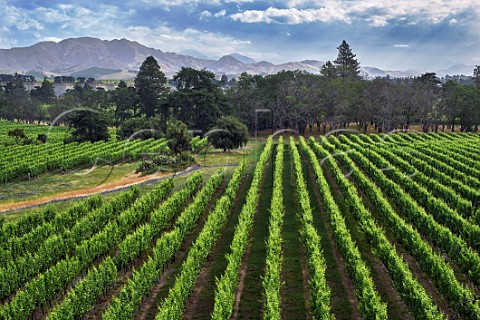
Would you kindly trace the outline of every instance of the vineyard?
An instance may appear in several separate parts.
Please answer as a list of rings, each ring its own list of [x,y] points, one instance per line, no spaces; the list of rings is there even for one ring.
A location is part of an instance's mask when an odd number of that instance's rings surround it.
[[[0,159],[0,183],[8,182],[15,179],[28,177],[33,178],[47,172],[58,170],[63,171],[81,166],[87,165],[91,166],[110,165],[123,161],[130,160],[135,160],[144,154],[159,154],[168,152],[167,139],[149,140],[114,141],[110,142],[100,141],[93,143],[88,142],[82,143],[74,143],[64,144],[63,142],[29,145],[0,146],[0,151],[2,155]]]
[[[49,207],[0,226],[0,319],[480,319],[480,152],[480,135],[463,133],[403,133],[399,134],[345,135],[322,137],[271,137],[253,146],[248,157],[232,166],[207,172],[200,170],[183,177],[164,178],[149,189],[132,187],[107,199],[97,195],[78,200],[63,212]],[[138,158],[141,153],[160,152],[168,147],[163,139],[132,142],[102,142],[86,145],[55,142],[39,145],[0,147],[0,182],[7,182],[29,174],[33,176],[52,171],[73,168],[96,161],[113,162]],[[199,150],[208,142],[198,140]]]

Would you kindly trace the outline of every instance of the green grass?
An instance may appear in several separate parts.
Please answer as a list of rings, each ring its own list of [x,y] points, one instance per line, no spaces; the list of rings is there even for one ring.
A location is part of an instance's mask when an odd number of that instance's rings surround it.
[[[283,231],[283,260],[282,271],[284,284],[283,289],[283,294],[281,297],[282,316],[286,319],[306,319],[305,298],[304,278],[303,278],[301,262],[301,244],[298,231],[299,223],[296,218],[296,214],[298,210],[293,173],[290,153],[290,149],[286,147],[284,152],[284,168],[283,181],[284,193],[283,191],[285,209]]]
[[[0,204],[18,203],[24,201],[33,200],[44,197],[48,197],[67,192],[76,191],[118,181],[129,175],[133,175],[138,167],[139,161],[115,165],[114,167],[107,165],[94,168],[80,168],[72,170],[66,173],[52,172],[31,180],[23,180],[2,184],[0,190]],[[206,155],[197,156],[196,160],[196,164],[210,166],[233,165],[245,159],[250,165],[254,164],[265,143],[265,139],[259,139],[257,140],[251,140],[246,148],[223,153],[221,150],[208,149]],[[14,221],[23,215],[30,212],[43,209],[46,205],[42,205],[36,208],[19,210],[2,214],[6,222]],[[63,210],[72,204],[77,200],[69,200],[51,204],[56,208]],[[177,186],[182,185],[191,173],[175,177],[175,182]],[[218,169],[216,168],[202,168],[200,169],[207,179]],[[147,192],[153,188],[154,183],[146,183],[140,185],[141,192]],[[234,170],[234,166],[225,166],[226,171],[229,175]]]
[[[238,317],[241,319],[262,319],[263,315],[263,293],[262,278],[265,274],[266,252],[266,247],[265,243],[268,236],[269,230],[270,206],[273,189],[273,166],[272,162],[275,152],[272,151],[271,159],[264,171],[264,180],[261,189],[261,193],[257,212],[254,219],[253,229],[251,233],[250,250],[248,257],[246,275],[244,279],[244,285],[241,298]]]
[[[301,157],[302,161],[303,172],[309,193],[313,217],[313,224],[321,238],[321,246],[327,267],[326,274],[327,283],[331,291],[331,310],[337,320],[343,319],[347,320],[352,319],[352,310],[357,307],[348,300],[347,288],[343,285],[341,273],[339,271],[339,263],[336,259],[333,252],[333,247],[334,243],[331,243],[329,239],[329,233],[323,221],[328,221],[327,213],[321,209],[319,201],[315,193],[315,188],[317,188],[313,174],[310,174],[307,168],[309,165],[305,159],[305,157]],[[322,214],[324,217],[320,217]]]
[[[364,233],[360,230],[353,214],[349,213],[341,191],[334,179],[330,169],[325,164],[324,168],[334,199],[343,215],[348,229],[360,252],[362,257],[369,269],[377,291],[379,293],[382,300],[387,303],[388,319],[409,319],[410,317],[409,312],[404,304],[397,303],[401,298],[393,286],[393,284],[390,280],[390,276],[384,268],[380,259],[373,255],[371,246],[366,238]],[[384,279],[377,271],[377,269],[383,269],[383,272],[388,279]],[[390,292],[387,292],[387,285],[391,288]]]
[[[13,182],[3,184],[0,193],[0,204],[7,203],[16,203],[22,201],[31,200],[39,198],[87,188],[91,188],[105,184],[117,181],[129,174],[133,174],[139,163],[127,163],[114,166],[107,165],[94,168],[76,169],[63,174],[56,172],[46,174],[36,179]]]

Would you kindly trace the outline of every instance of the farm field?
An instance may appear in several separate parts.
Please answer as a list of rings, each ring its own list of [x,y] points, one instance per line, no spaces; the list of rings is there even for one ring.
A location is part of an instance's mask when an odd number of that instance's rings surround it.
[[[307,138],[288,136],[255,140],[245,152],[224,156],[214,151],[197,161],[203,168],[179,177],[165,177],[146,187],[132,187],[107,195],[96,195],[71,201],[62,206],[49,206],[25,213],[3,223],[0,230],[0,319],[474,319],[480,319],[480,145],[480,135],[463,133],[404,133],[400,134],[345,135]],[[127,147],[119,142],[100,143],[89,148],[76,145],[67,150],[56,144],[2,147],[0,155],[1,186],[17,187],[27,181],[15,181],[29,172],[31,176],[52,174],[58,177],[62,169],[73,169],[100,158],[114,162],[137,158],[141,152],[156,152],[165,146],[165,141],[146,140],[132,143]]]

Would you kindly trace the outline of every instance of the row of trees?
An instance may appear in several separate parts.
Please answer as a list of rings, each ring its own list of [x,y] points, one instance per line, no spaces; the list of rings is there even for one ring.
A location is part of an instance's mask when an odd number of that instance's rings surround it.
[[[360,76],[359,64],[345,40],[338,48],[338,58],[332,62],[328,61],[322,68],[319,75],[298,71],[285,71],[265,77],[243,73],[239,78],[236,85],[226,93],[228,100],[233,107],[234,114],[248,124],[250,132],[254,132],[257,128],[264,129],[295,128],[302,134],[308,129],[316,125],[319,131],[324,132],[354,124],[361,130],[366,131],[369,124],[374,126],[379,132],[397,129],[409,129],[412,124],[421,124],[423,131],[453,129],[459,124],[462,131],[477,131],[480,120],[480,66],[475,69],[473,78],[465,85],[465,79],[458,77],[450,77],[442,81],[433,73],[426,73],[418,77],[397,79],[387,77],[367,80]]]
[[[447,81],[442,81],[433,73],[426,73],[419,77],[402,79],[380,78],[368,80],[360,75],[360,65],[348,44],[344,40],[338,48],[338,57],[332,62],[328,61],[317,75],[300,71],[284,71],[271,75],[263,76],[244,73],[235,81],[230,81],[228,89],[222,86],[229,80],[225,77],[217,81],[213,72],[184,67],[168,82],[154,57],[147,57],[140,69],[132,87],[122,80],[114,91],[95,90],[90,80],[76,81],[73,89],[67,91],[59,97],[55,96],[52,83],[45,79],[41,85],[28,92],[25,88],[21,77],[15,77],[0,90],[0,118],[11,120],[37,121],[81,123],[92,128],[99,126],[113,125],[119,128],[118,134],[124,138],[141,129],[153,129],[161,134],[166,132],[168,120],[177,120],[186,124],[190,130],[204,133],[216,126],[219,118],[227,115],[236,117],[246,124],[251,135],[258,129],[270,129],[293,128],[302,133],[316,125],[320,132],[355,124],[362,130],[366,130],[368,125],[374,125],[378,131],[389,131],[395,129],[407,129],[413,124],[421,124],[424,131],[443,129],[460,125],[462,131],[476,131],[480,122],[480,66],[475,69],[471,84],[465,84],[464,78],[451,78]],[[88,116],[86,110],[59,117],[63,112],[80,109],[96,110]],[[79,131],[85,136],[95,134],[85,128]],[[149,130],[139,136],[146,137],[153,135]]]

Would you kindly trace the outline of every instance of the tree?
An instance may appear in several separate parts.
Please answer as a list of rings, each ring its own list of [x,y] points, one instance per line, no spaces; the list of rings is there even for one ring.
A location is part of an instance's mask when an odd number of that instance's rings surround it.
[[[480,66],[478,65],[476,65],[474,69],[473,76],[477,89],[480,89]]]
[[[441,83],[435,73],[424,73],[419,77],[414,79],[413,87],[414,91],[414,101],[413,103],[419,111],[420,120],[422,123],[422,129],[424,132],[428,132],[428,128],[433,124],[437,129],[440,118],[438,113],[441,90]]]
[[[336,78],[337,76],[337,70],[335,66],[333,65],[331,61],[327,61],[322,67],[320,71],[321,75],[325,77],[328,80],[332,80]]]
[[[199,70],[194,69],[189,67],[182,67],[173,78],[174,82],[178,90],[187,89],[193,89],[198,90],[205,89],[209,91],[215,90],[217,87],[214,73],[205,69]]]
[[[137,93],[135,91],[133,87],[127,87],[127,84],[122,80],[118,85],[116,89],[111,93],[111,100],[115,106],[115,125],[123,124],[126,119],[136,116],[138,97]]]
[[[55,102],[55,97],[56,99],[54,88],[52,83],[48,81],[46,77],[45,77],[41,85],[42,86],[36,86],[30,93],[31,97],[36,99],[42,103],[46,104],[50,104]]]
[[[108,120],[105,114],[96,110],[82,109],[84,110],[77,110],[68,115],[68,122],[69,126],[75,128],[70,138],[65,141],[68,142],[84,142],[89,141],[93,143],[101,140],[108,141],[109,137],[108,128]]]
[[[27,138],[26,133],[25,135],[24,129],[18,128],[14,128],[16,129],[13,129],[8,132],[8,136],[13,137],[14,137],[16,145],[17,144],[19,144],[19,140]]]
[[[156,111],[161,107],[161,100],[168,91],[167,85],[167,80],[156,60],[153,56],[149,56],[142,64],[138,73],[134,81],[141,105],[141,109],[147,118],[155,116]],[[164,107],[162,111],[163,118],[166,122],[167,116],[167,109]]]
[[[117,139],[148,139],[152,138],[157,139],[162,136],[162,131],[164,126],[159,116],[147,118],[143,117],[131,118],[121,123],[117,130]]]
[[[189,128],[197,130],[205,131],[209,129],[221,115],[227,113],[228,106],[224,95],[216,82],[214,73],[206,70],[196,70],[192,68],[185,68],[183,67],[173,78],[177,88],[169,97],[168,104],[172,109],[175,117],[186,124]]]
[[[215,148],[221,148],[224,152],[240,147],[244,145],[248,142],[248,129],[244,124],[234,117],[230,116],[223,116],[218,119],[215,127],[211,130],[211,134],[209,134],[209,140]]]
[[[13,81],[9,82],[5,85],[5,100],[6,114],[4,115],[7,120],[20,119],[30,120],[32,123],[33,119],[30,119],[32,109],[35,108],[30,108],[31,104],[29,95],[24,85],[22,75],[14,74]]]
[[[188,131],[187,126],[183,122],[176,120],[169,120],[167,124],[166,137],[169,141],[168,140],[168,145],[170,149],[173,153],[178,154],[184,151],[190,150],[191,148],[192,133]]]
[[[338,55],[334,63],[337,68],[339,76],[345,79],[350,77],[355,78],[359,78],[359,68],[360,70],[359,62],[355,59],[356,55],[352,53],[352,51],[348,43],[344,39],[338,48],[337,46],[338,51]]]

